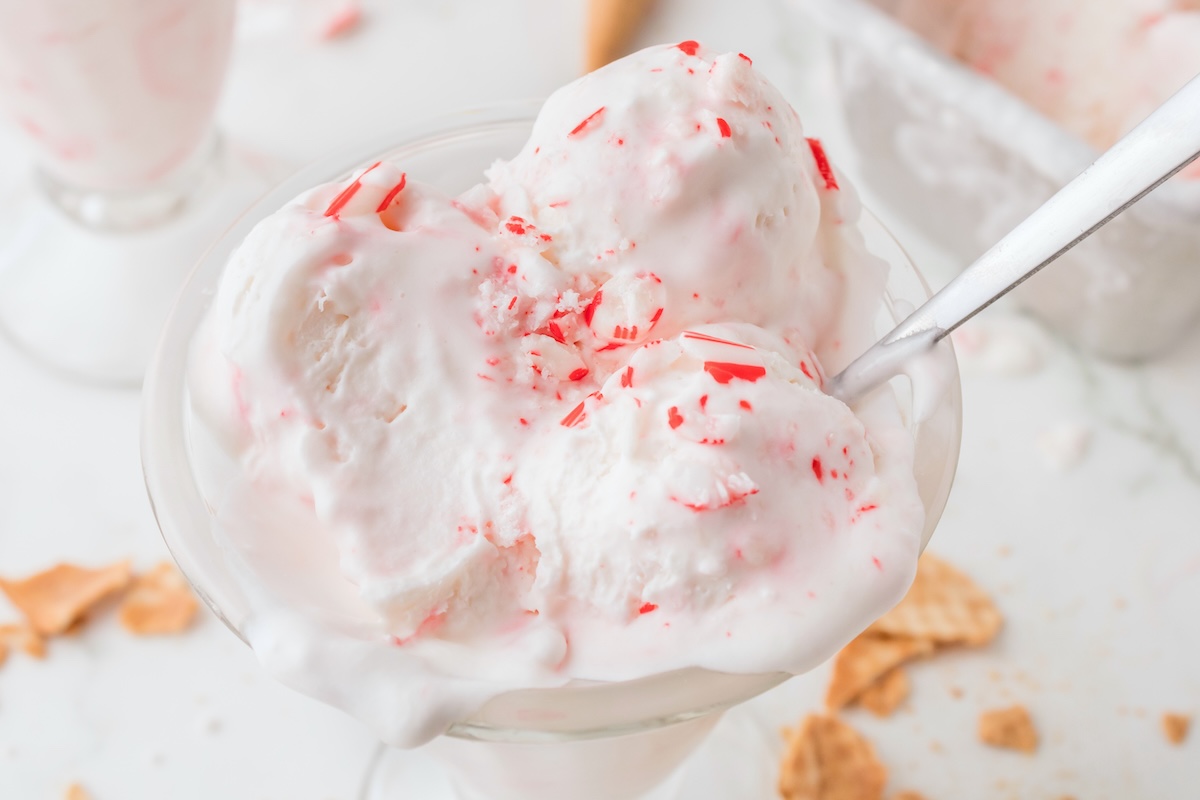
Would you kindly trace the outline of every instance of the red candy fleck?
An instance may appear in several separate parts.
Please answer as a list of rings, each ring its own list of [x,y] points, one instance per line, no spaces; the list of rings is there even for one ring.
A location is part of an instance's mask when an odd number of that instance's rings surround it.
[[[731,346],[744,349],[752,350],[753,348],[747,345],[723,339],[706,334],[694,331],[684,331],[681,337]]]
[[[388,208],[399,194],[406,187],[406,173],[402,173],[399,182],[389,190],[377,208],[375,213],[381,213]]]
[[[673,406],[668,409],[668,421],[671,428],[675,429],[682,425],[685,419],[678,413],[678,407]]]
[[[570,381],[577,381],[581,380],[589,374],[589,370],[586,368],[578,368],[570,373],[569,378]]]
[[[805,361],[800,361],[800,368],[804,375],[811,380],[816,380],[811,373]]]
[[[505,226],[508,231],[517,235],[524,235],[526,231],[525,223],[523,219],[513,215],[505,224]]]
[[[858,513],[865,513],[877,509],[877,504],[872,503],[864,505],[858,509]]]
[[[512,484],[511,483],[513,476],[510,474],[503,479],[503,483],[506,485]]]
[[[590,326],[597,306],[602,302],[602,291],[597,291],[593,298],[583,310],[584,323]]]
[[[708,395],[706,394],[700,396],[699,400],[699,404],[701,409],[705,409],[708,401]]]
[[[706,361],[703,366],[704,370],[710,374],[719,384],[727,384],[734,379],[739,379],[754,382],[766,375],[766,367],[728,362],[718,362]]]
[[[324,213],[324,216],[336,218],[341,209],[354,197],[361,187],[361,180],[364,176],[375,168],[379,166],[381,162],[375,162],[356,178],[333,200]]]
[[[550,321],[546,327],[550,336],[558,342],[561,343],[565,343],[565,337],[559,325],[556,322]]]
[[[643,615],[655,611],[658,607],[655,603],[645,602],[639,609],[639,614]]]
[[[518,300],[517,296],[514,295],[510,300],[508,307],[508,310],[512,310],[515,306]]]
[[[602,106],[578,124],[575,128],[571,130],[568,136],[576,136],[583,132],[586,128],[600,117],[606,109]]]
[[[568,428],[573,427],[581,422],[585,415],[584,411],[585,407],[585,403],[581,402],[559,422],[560,424]]]
[[[824,472],[822,463],[819,457],[814,457],[811,463],[812,470],[818,482],[823,482]]]
[[[732,134],[731,128],[727,121],[722,118],[717,118],[716,122],[722,138],[730,138]]]
[[[620,381],[623,388],[627,388],[632,387],[633,381],[634,368],[632,366],[628,366],[622,374]]]
[[[637,338],[638,327],[636,326],[629,327],[619,326],[615,326],[613,331],[612,338],[617,339],[633,340]]]
[[[824,180],[826,189],[831,190],[838,190],[838,185],[831,166],[821,143],[818,139],[812,138],[807,138],[811,150],[817,165],[820,174]]]
[[[404,646],[416,639],[436,632],[445,622],[445,613],[434,612],[428,615],[420,624],[412,634],[406,637],[392,636],[391,639],[392,643],[397,646]]]
[[[699,43],[693,40],[688,40],[679,43],[675,46],[689,56],[695,56],[700,46]]]
[[[744,60],[748,63],[752,65],[753,64],[752,59],[743,53],[738,52],[738,56]]]
[[[872,561],[874,565],[878,570],[883,571],[883,565],[878,557],[872,557]]]
[[[739,401],[740,407],[748,411],[753,411],[751,403],[744,399]]]
[[[660,319],[663,313],[664,309],[662,308],[658,308],[655,313],[650,320],[650,324],[653,325]]]
[[[744,501],[746,497],[753,496],[760,491],[756,488],[743,492],[739,492],[730,490],[728,498],[714,505],[691,503],[674,496],[668,498],[673,502],[675,502],[695,512],[705,512],[728,507]]]

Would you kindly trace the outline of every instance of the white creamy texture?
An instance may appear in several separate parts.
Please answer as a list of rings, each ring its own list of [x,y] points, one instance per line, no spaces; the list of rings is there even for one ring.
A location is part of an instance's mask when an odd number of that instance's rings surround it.
[[[401,164],[369,164],[348,180],[315,188],[260,223],[231,260],[195,349],[193,391],[197,408],[240,465],[220,514],[226,535],[260,585],[247,634],[268,667],[286,681],[363,717],[392,743],[416,744],[505,690],[635,678],[691,667],[739,673],[803,672],[826,658],[901,596],[913,574],[925,518],[912,473],[912,442],[891,396],[882,393],[854,412],[820,390],[825,377],[872,339],[887,266],[865,253],[857,228],[858,201],[804,138],[795,114],[742,56],[715,56],[687,42],[643,50],[561,90],[548,101],[523,152],[457,201],[404,177]]]
[[[712,56],[696,44],[647,50],[617,69],[601,69],[554,93],[542,109],[528,143],[517,157],[490,170],[490,187],[500,195],[499,213],[528,219],[553,238],[548,254],[566,271],[577,274],[654,273],[666,283],[666,308],[653,333],[668,336],[695,322],[718,318],[760,323],[788,316],[788,305],[803,304],[808,313],[789,316],[811,338],[826,321],[819,298],[830,296],[829,280],[818,256],[809,256],[818,220],[818,194],[811,180],[811,158],[796,112],[744,57],[734,53]],[[642,340],[649,336],[645,319],[632,318]]]
[[[235,0],[38,0],[34,2],[0,1],[0,99],[15,122],[36,145],[42,165],[63,182],[92,190],[141,189],[171,174],[196,150],[209,130],[231,43]]]
[[[1000,82],[1035,107],[1099,149],[1106,149],[1200,71],[1200,3],[1192,0],[924,0],[881,0],[880,4],[942,48]],[[1200,178],[1200,169],[1194,166],[1183,175]]]

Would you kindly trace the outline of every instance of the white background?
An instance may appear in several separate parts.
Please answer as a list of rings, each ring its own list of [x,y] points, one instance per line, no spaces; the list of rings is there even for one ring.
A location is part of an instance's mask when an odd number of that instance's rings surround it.
[[[1200,711],[1200,339],[1191,341],[1151,367],[1124,368],[1093,362],[1001,306],[971,325],[974,354],[964,354],[965,433],[959,480],[932,548],[962,566],[995,594],[1007,617],[1006,631],[987,652],[952,654],[912,668],[915,689],[909,707],[886,722],[851,713],[892,771],[891,790],[919,789],[930,798],[1194,797],[1200,773],[1200,735],[1178,749],[1164,743],[1157,720],[1163,710]],[[107,616],[76,638],[54,641],[44,663],[14,654],[0,671],[0,799],[51,800],[77,779],[99,800],[203,799],[351,800],[374,743],[357,722],[267,681],[246,648],[207,613],[190,634],[162,640],[132,640]],[[583,3],[548,0],[419,3],[406,0],[368,4],[365,22],[355,34],[332,42],[315,42],[293,26],[282,0],[248,0],[219,118],[231,139],[298,162],[438,112],[545,94],[579,74]],[[18,576],[66,559],[96,565],[131,556],[140,568],[166,557],[142,487],[138,455],[138,397],[133,393],[82,388],[44,373],[0,340],[0,575]],[[841,130],[817,34],[786,22],[773,3],[663,0],[640,36],[641,44],[696,38],[715,48],[745,51],[792,99],[809,129],[871,198]],[[984,749],[974,738],[978,710],[1014,701],[1030,707],[1045,741],[1035,757]],[[761,741],[775,742],[774,728],[814,708],[826,675],[822,669],[753,703]],[[925,237],[893,222],[887,207],[875,208],[938,286],[956,267]],[[1038,443],[1042,435],[1065,424],[1093,434],[1083,462],[1063,471]],[[0,127],[0,189],[30,165],[10,127]],[[1004,352],[1033,357],[1025,369],[1002,368]],[[16,615],[0,601],[0,623]]]

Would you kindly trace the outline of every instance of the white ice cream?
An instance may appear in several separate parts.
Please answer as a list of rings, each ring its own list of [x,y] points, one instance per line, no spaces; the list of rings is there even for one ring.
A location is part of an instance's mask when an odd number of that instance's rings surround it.
[[[853,410],[822,392],[823,380],[872,339],[887,266],[865,253],[856,227],[858,202],[777,92],[739,54],[712,55],[693,42],[644,50],[564,88],[549,99],[524,150],[456,201],[405,177],[402,164],[368,164],[348,180],[314,188],[260,223],[231,260],[196,348],[193,393],[202,415],[237,461],[237,476],[221,514],[227,537],[271,590],[248,635],[267,665],[296,685],[367,718],[391,742],[415,744],[508,689],[636,678],[691,667],[737,673],[803,672],[826,658],[902,596],[914,572],[925,517],[912,472],[912,443],[889,394]],[[321,555],[335,550],[341,577],[322,573],[338,603],[317,604]]]
[[[37,148],[39,163],[56,178],[73,187],[94,190],[132,190],[148,187],[170,175],[185,163],[207,136],[231,43],[235,0],[36,0],[0,0],[0,102]]]

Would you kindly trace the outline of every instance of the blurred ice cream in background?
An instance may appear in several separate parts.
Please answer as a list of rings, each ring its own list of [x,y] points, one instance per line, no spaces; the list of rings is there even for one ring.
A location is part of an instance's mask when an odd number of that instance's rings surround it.
[[[990,247],[1200,70],[1200,11],[1193,0],[1011,0],[804,0],[795,3],[832,32],[838,95],[868,188],[965,266]],[[1063,256],[1056,268],[1040,274],[1013,293],[1016,300],[1072,340],[1094,353],[1123,360],[1146,359],[1166,352],[1200,321],[1200,169],[1193,164],[1139,205]]]
[[[189,161],[211,133],[211,122],[230,49],[235,7],[234,0],[207,0],[199,4],[188,0],[1,0],[0,5],[0,95],[12,119],[35,145],[41,167],[55,179],[73,187],[103,191],[143,189],[161,182]]]
[[[233,41],[236,0],[46,0],[42,1],[0,0],[0,104],[31,148],[34,163],[15,173],[16,190],[2,198],[7,225],[0,229],[0,330],[31,358],[75,378],[136,387],[163,320],[186,271],[216,234],[262,190],[265,179],[216,136],[214,119]]]
[[[1200,71],[1200,3],[1195,0],[880,0],[876,3],[941,49],[990,76],[1062,126],[1101,150],[1108,148]],[[1194,164],[1183,174],[1200,178],[1200,164]]]

